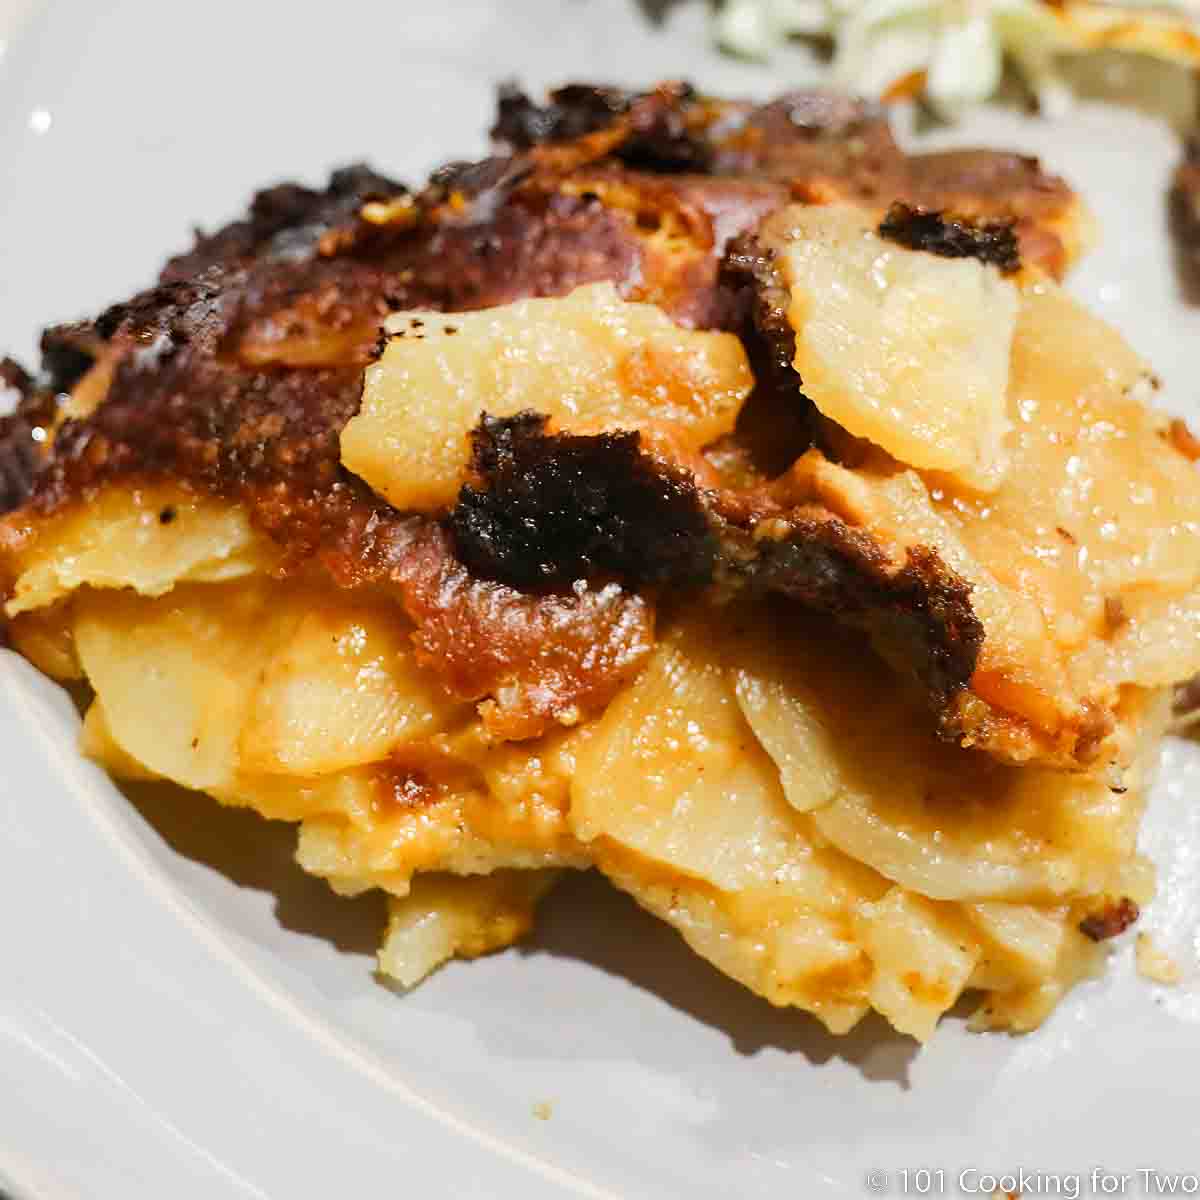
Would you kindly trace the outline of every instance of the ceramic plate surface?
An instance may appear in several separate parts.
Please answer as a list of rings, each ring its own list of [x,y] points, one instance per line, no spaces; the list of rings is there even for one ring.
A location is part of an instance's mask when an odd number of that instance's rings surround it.
[[[1092,1171],[1129,1176],[1119,1195],[1147,1194],[1158,1178],[1200,1172],[1200,968],[1195,940],[1200,897],[1200,753],[1171,743],[1145,830],[1145,847],[1161,868],[1161,895],[1145,921],[1185,970],[1182,986],[1162,990],[1135,978],[1126,944],[1105,979],[1078,989],[1039,1033],[1023,1038],[969,1035],[954,1017],[923,1052],[874,1021],[840,1042],[803,1015],[769,1008],[686,952],[676,935],[589,876],[563,886],[530,945],[471,965],[453,964],[409,996],[388,991],[371,974],[383,907],[375,900],[339,901],[291,864],[292,831],[181,793],[121,792],[74,751],[78,719],[66,695],[0,650],[0,1188],[22,1198],[287,1198],[387,1193],[455,1197],[811,1198],[906,1194],[984,1194],[982,1175],[1026,1170],[1063,1195],[1093,1195]],[[534,87],[573,77],[635,84],[683,75],[712,90],[763,95],[814,76],[799,53],[766,71],[718,59],[706,46],[701,7],[670,4],[655,25],[635,6],[601,0],[359,4],[57,0],[13,18],[0,68],[0,343],[29,358],[40,325],[93,311],[150,280],[166,253],[241,209],[254,186],[286,176],[318,181],[332,165],[368,157],[388,172],[415,179],[440,160],[481,153],[496,82],[514,76]],[[1200,313],[1181,304],[1165,231],[1165,188],[1179,145],[1163,121],[1090,102],[1056,125],[992,109],[937,137],[1038,152],[1079,187],[1099,214],[1105,238],[1072,287],[1124,331],[1162,373],[1167,406],[1200,417],[1192,357],[1200,341]]]

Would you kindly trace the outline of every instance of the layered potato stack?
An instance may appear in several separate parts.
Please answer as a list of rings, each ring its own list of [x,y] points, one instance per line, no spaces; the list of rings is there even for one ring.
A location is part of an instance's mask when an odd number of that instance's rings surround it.
[[[279,548],[232,502],[167,482],[109,489],[43,520],[19,511],[4,519],[0,543],[12,643],[52,677],[89,683],[83,749],[119,779],[161,779],[299,826],[298,863],[347,896],[380,887],[391,899],[380,970],[409,986],[449,958],[493,951],[521,937],[562,870],[594,867],[681,934],[696,953],[774,1004],[798,1006],[842,1034],[873,1008],[902,1032],[923,1040],[965,991],[976,997],[975,1026],[1029,1031],[1104,960],[1104,944],[1154,893],[1154,870],[1137,852],[1138,825],[1175,683],[1200,671],[1200,487],[1176,430],[1146,404],[1154,376],[1118,336],[1041,274],[907,248],[880,236],[876,213],[838,205],[784,208],[760,229],[793,342],[794,388],[814,406],[826,450],[811,448],[785,472],[784,483],[872,537],[897,568],[913,545],[932,546],[967,585],[984,636],[971,682],[937,718],[883,637],[750,588],[661,595],[653,639],[617,695],[596,711],[563,709],[536,737],[505,738],[494,717],[506,698],[455,699],[424,662],[410,622],[386,585],[348,590],[315,573],[279,577]],[[344,466],[400,511],[450,507],[472,472],[470,435],[482,415],[545,414],[556,433],[640,432],[642,447],[668,461],[723,468],[712,448],[731,432],[755,380],[734,334],[691,330],[602,283],[471,313],[396,312],[340,445]]]

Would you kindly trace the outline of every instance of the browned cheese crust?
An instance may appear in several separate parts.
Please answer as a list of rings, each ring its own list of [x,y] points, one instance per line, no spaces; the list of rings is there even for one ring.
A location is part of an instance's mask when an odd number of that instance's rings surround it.
[[[997,266],[1005,274],[1012,274],[1020,269],[1020,256],[1014,221],[1010,219],[989,221],[958,217],[951,214],[910,205],[897,200],[889,209],[878,230],[880,236],[905,247],[949,258],[974,258],[983,263]]]
[[[1112,939],[1123,933],[1140,918],[1140,908],[1130,897],[1121,897],[1107,901],[1104,907],[1086,916],[1079,924],[1080,931],[1094,942]]]
[[[87,322],[52,328],[43,337],[43,371],[35,381],[6,363],[2,383],[21,394],[15,415],[0,420],[0,506],[9,529],[33,530],[51,514],[85,503],[101,488],[165,479],[236,502],[283,550],[281,573],[325,572],[343,586],[393,586],[412,620],[421,657],[459,697],[492,699],[489,720],[501,736],[532,736],[565,713],[599,707],[635,672],[653,643],[654,597],[644,586],[678,581],[761,586],[862,623],[887,625],[939,711],[970,677],[980,640],[965,588],[930,550],[897,565],[809,498],[784,502],[763,487],[767,477],[814,443],[812,414],[794,390],[784,408],[762,363],[781,365],[787,352],[754,283],[764,268],[741,237],[788,200],[851,198],[883,212],[895,200],[1011,222],[1024,259],[1058,274],[1069,253],[1058,231],[1075,205],[1070,189],[1028,159],[989,152],[905,156],[877,107],[823,93],[792,93],[764,105],[713,100],[678,84],[642,94],[578,86],[557,91],[544,107],[508,91],[494,131],[500,153],[478,164],[450,164],[416,192],[360,166],[336,172],[323,192],[287,183],[256,195],[249,214],[169,261],[157,286]],[[761,383],[722,462],[678,463],[672,469],[695,472],[703,497],[691,534],[718,548],[707,570],[696,572],[695,545],[678,556],[686,571],[608,562],[555,564],[537,580],[483,569],[480,554],[460,556],[441,514],[402,514],[386,504],[339,463],[339,434],[360,404],[363,368],[374,355],[383,316],[396,309],[470,310],[528,297],[554,296],[608,279],[627,297],[657,303],[684,326],[734,330],[745,337]],[[565,582],[578,569],[588,582]]]

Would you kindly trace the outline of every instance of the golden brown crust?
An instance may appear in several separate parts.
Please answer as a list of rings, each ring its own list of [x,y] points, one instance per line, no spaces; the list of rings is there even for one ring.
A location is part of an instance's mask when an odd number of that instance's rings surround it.
[[[418,625],[414,638],[420,662],[436,671],[454,694],[465,699],[490,698],[481,709],[486,729],[498,739],[515,740],[534,737],[557,724],[570,725],[603,708],[640,667],[654,645],[654,608],[647,600],[614,584],[543,593],[526,593],[497,582],[475,578],[456,558],[441,527],[423,522],[406,538],[395,538],[389,579],[398,584],[407,614]]]
[[[1079,924],[1080,932],[1094,942],[1111,939],[1123,933],[1140,918],[1139,906],[1129,896],[1108,900],[1105,906],[1089,914]]]
[[[10,358],[0,359],[0,399],[10,392],[14,398],[16,411],[10,416],[0,417],[0,513],[17,508],[26,501],[31,491],[38,460],[37,445],[32,431],[50,420],[51,412],[50,396],[44,394],[35,401],[33,397],[33,381],[20,365]]]
[[[416,193],[362,166],[336,172],[323,192],[285,183],[257,195],[248,215],[168,262],[158,286],[90,321],[51,329],[43,339],[44,372],[35,384],[21,377],[19,412],[0,426],[1,511],[21,505],[34,520],[87,501],[98,489],[163,479],[243,505],[254,523],[284,549],[279,571],[324,570],[344,586],[394,585],[402,589],[425,660],[463,697],[505,696],[492,720],[508,736],[523,736],[605,699],[636,666],[652,639],[652,603],[602,579],[585,588],[528,594],[470,575],[433,521],[397,513],[341,467],[338,436],[360,402],[362,370],[375,351],[381,320],[393,308],[463,310],[567,292],[584,283],[611,279],[627,297],[658,303],[683,325],[744,331],[754,295],[744,270],[726,264],[726,246],[794,195],[838,194],[871,203],[950,190],[956,208],[1038,222],[1060,213],[1071,193],[1026,159],[904,157],[879,108],[825,93],[791,93],[765,105],[705,98],[680,84],[639,95],[578,87],[555,95],[545,110],[508,95],[496,131],[510,151],[477,164],[451,164]],[[797,516],[793,540],[817,554],[799,570],[796,545],[772,545],[745,574],[836,612],[902,608],[920,674],[938,697],[952,694],[973,654],[969,623],[941,568],[915,555],[909,566],[883,565],[835,523]],[[765,381],[746,412],[767,414],[763,441],[794,458],[813,441],[803,398],[775,414]],[[95,363],[87,398],[65,420],[55,397],[72,390]],[[750,536],[747,528],[722,517],[728,542]],[[812,572],[833,582],[812,596]]]
[[[776,594],[870,634],[876,649],[900,672],[916,682],[942,733],[953,738],[944,719],[974,674],[983,640],[983,628],[970,603],[970,588],[931,547],[916,545],[899,554],[824,505],[816,494],[808,496],[795,484],[803,469],[793,478],[743,493],[728,493],[712,496],[721,551],[717,578],[720,591],[725,594],[745,589]],[[804,461],[807,466],[822,459],[815,449]]]
[[[448,524],[460,557],[477,575],[524,587],[560,586],[580,577],[612,578],[630,587],[652,586],[676,595],[705,586],[722,601],[739,592],[773,593],[870,632],[898,668],[918,681],[932,710],[940,714],[971,679],[984,633],[970,603],[970,589],[932,549],[920,545],[898,555],[818,502],[797,479],[747,490],[722,489],[706,472],[694,473],[688,466],[646,453],[636,432],[582,436],[548,433],[546,417],[531,412],[504,419],[485,418],[475,432],[474,481],[464,488]]]
[[[1019,271],[1021,264],[1014,219],[978,219],[958,216],[953,213],[927,209],[896,201],[889,208],[878,230],[880,236],[905,247],[949,258],[973,258],[985,264],[995,265],[1006,275]]]
[[[87,322],[48,331],[44,344],[48,386],[22,403],[23,418],[43,417],[48,394],[68,390],[97,356],[109,355],[116,365],[109,401],[93,417],[68,423],[33,491],[39,510],[47,511],[111,476],[160,470],[203,487],[232,491],[260,480],[299,510],[343,483],[331,454],[333,436],[352,413],[356,372],[372,356],[382,315],[394,308],[472,309],[530,296],[562,294],[585,282],[613,279],[631,296],[658,303],[687,325],[738,329],[748,299],[720,268],[726,244],[799,189],[889,202],[897,197],[934,198],[966,215],[1005,216],[1041,227],[1061,215],[1071,192],[1028,159],[986,152],[904,157],[878,108],[825,93],[792,93],[765,105],[712,100],[674,84],[640,95],[576,87],[554,94],[548,116],[513,118],[511,95],[497,130],[520,152],[438,171],[419,194],[362,166],[336,172],[324,192],[284,184],[258,194],[248,215],[167,263],[160,286]],[[28,421],[4,430],[8,456],[41,457]]]

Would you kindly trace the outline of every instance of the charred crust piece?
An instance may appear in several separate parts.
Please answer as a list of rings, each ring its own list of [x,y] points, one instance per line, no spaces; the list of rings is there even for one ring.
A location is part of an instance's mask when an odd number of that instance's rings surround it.
[[[25,396],[32,390],[33,382],[31,377],[19,363],[9,357],[5,357],[0,360],[0,392],[7,391],[15,391],[20,399]]]
[[[0,418],[0,514],[16,509],[25,502],[30,495],[41,455],[37,435],[39,430],[44,439],[44,424],[49,418],[49,396],[35,394],[33,380],[21,366],[10,358],[0,359],[0,396],[15,392],[17,401],[14,412]]]
[[[725,277],[733,288],[745,287],[748,298],[747,306],[753,332],[761,342],[760,360],[771,376],[793,396],[799,395],[799,379],[793,367],[796,351],[794,330],[787,318],[788,291],[775,266],[773,252],[763,246],[755,235],[745,233],[729,245],[722,267]]]
[[[804,187],[810,180],[818,192],[826,185],[844,189],[843,196],[874,201],[891,189],[886,181],[903,179],[905,155],[893,139],[882,107],[834,92],[818,90],[789,92],[766,104],[719,100],[701,95],[688,83],[673,81],[644,94],[588,85],[572,85],[552,91],[541,107],[513,87],[502,89],[492,137],[500,146],[518,151],[582,141],[603,131],[612,135],[604,151],[626,165],[655,172],[694,172],[775,180],[790,187]]]
[[[11,417],[0,420],[0,514],[11,511],[21,506],[28,498],[32,490],[39,457],[33,435],[33,428],[22,418]]]
[[[741,339],[746,350],[756,384],[739,416],[734,442],[765,477],[780,475],[818,440],[820,425],[817,411],[801,390],[802,382],[793,365],[796,351],[795,333],[787,317],[788,293],[774,263],[774,254],[753,234],[744,234],[730,242],[722,264],[721,279],[742,315]]]
[[[1138,905],[1127,896],[1117,899],[1108,901],[1104,907],[1090,914],[1080,921],[1078,928],[1086,937],[1095,942],[1111,939],[1123,933],[1138,920],[1140,913]]]
[[[995,150],[955,150],[916,155],[908,160],[909,186],[888,199],[902,199],[917,207],[950,212],[974,220],[1013,219],[1023,263],[1036,264],[1057,279],[1063,277],[1071,256],[1064,235],[1078,246],[1079,230],[1072,231],[1077,203],[1069,186],[1060,178],[1045,172],[1038,158]]]
[[[654,610],[651,602],[614,584],[591,588],[581,585],[555,592],[531,594],[473,574],[455,555],[448,533],[437,524],[419,517],[359,527],[371,551],[364,556],[362,545],[351,547],[342,562],[348,572],[360,572],[363,561],[370,561],[372,576],[398,586],[406,612],[417,627],[413,638],[419,660],[438,674],[453,694],[470,701],[488,697],[480,712],[492,736],[512,741],[536,736],[555,724],[570,724],[604,707],[639,669],[654,646]]]
[[[319,190],[288,182],[260,191],[253,197],[247,218],[231,223],[212,235],[197,234],[196,245],[189,251],[170,259],[162,273],[161,282],[168,283],[187,280],[212,267],[226,268],[258,259],[287,263],[314,255],[329,232],[354,225],[362,206],[372,200],[388,200],[407,193],[403,185],[380,174],[365,164],[354,164],[333,171],[326,189]]]
[[[1174,417],[1170,422],[1165,434],[1167,442],[1179,453],[1192,462],[1200,461],[1200,440],[1183,419]]]
[[[611,125],[615,118],[627,112],[636,94],[625,90],[606,86],[571,84],[551,91],[545,104],[539,105],[512,81],[501,84],[498,94],[496,120],[490,132],[493,141],[516,150],[524,150],[543,143],[573,140]]]
[[[776,594],[869,631],[884,654],[917,678],[935,711],[942,710],[971,679],[984,634],[970,604],[970,589],[930,548],[914,546],[899,569],[875,540],[818,506],[751,512],[741,507],[742,496],[699,489],[692,475],[642,453],[636,433],[578,436],[546,434],[546,418],[533,412],[507,418],[485,418],[473,434],[475,484],[465,486],[448,523],[458,556],[475,575],[523,588],[564,586],[579,578],[609,577],[631,586],[659,585],[682,589],[715,583],[725,597],[742,590]]]
[[[917,207],[898,201],[891,205],[878,230],[880,236],[912,250],[923,251],[947,258],[973,258],[985,264],[997,266],[1004,274],[1016,273],[1021,265],[1014,219],[975,221]]]
[[[930,547],[912,546],[902,567],[897,570],[879,545],[870,536],[821,509],[800,510],[783,518],[777,535],[764,539],[725,527],[722,568],[727,588],[730,578],[754,590],[779,594],[869,632],[878,651],[895,666],[916,677],[935,712],[943,710],[967,685],[976,665],[985,633],[970,603],[970,588]]]
[[[472,434],[474,483],[464,486],[449,521],[459,556],[475,573],[526,588],[571,584],[575,579],[614,576],[635,587],[667,583],[685,585],[709,580],[712,572],[715,548],[693,476],[643,454],[637,432],[617,432],[586,436],[546,433],[547,417],[531,411],[507,418],[484,417]]]
[[[1173,700],[1173,713],[1178,716],[1185,716],[1200,711],[1200,676],[1197,676],[1177,686]]]
[[[48,390],[60,393],[69,392],[93,364],[98,353],[100,340],[92,322],[83,322],[75,324],[54,326],[44,331],[40,340],[43,383]]]
[[[704,108],[688,83],[665,83],[647,94],[593,85],[570,85],[551,91],[545,105],[538,105],[510,83],[500,89],[497,118],[490,134],[496,143],[519,152],[539,146],[578,141],[607,129],[618,134],[609,152],[625,165],[657,172],[708,171],[714,148],[704,134]]]

